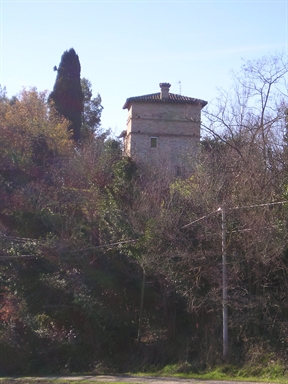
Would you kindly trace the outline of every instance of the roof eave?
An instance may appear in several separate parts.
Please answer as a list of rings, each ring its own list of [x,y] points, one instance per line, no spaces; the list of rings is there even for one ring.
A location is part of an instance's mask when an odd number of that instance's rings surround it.
[[[123,107],[123,109],[127,109],[125,108],[129,109],[131,103],[130,103],[129,99],[127,99]]]
[[[182,104],[201,105],[201,109],[203,109],[208,103],[208,102],[203,100],[197,99],[193,100],[182,100],[184,101],[178,100],[171,100],[167,99],[161,100],[147,100],[132,98],[128,98],[125,103],[123,107],[123,109],[129,109],[131,105],[133,102],[138,103],[165,103],[178,104]]]
[[[209,103],[207,101],[201,100],[200,99],[201,103],[201,109],[202,109]]]

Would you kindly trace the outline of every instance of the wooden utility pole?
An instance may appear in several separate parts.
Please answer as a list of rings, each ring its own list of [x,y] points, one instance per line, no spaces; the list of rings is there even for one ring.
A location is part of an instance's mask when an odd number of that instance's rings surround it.
[[[139,345],[141,340],[142,332],[142,325],[143,313],[144,297],[145,287],[146,275],[144,267],[143,268],[142,284],[141,291],[141,295],[140,308],[139,319],[138,330],[137,345]]]
[[[186,228],[210,216],[219,213],[221,210],[222,216],[222,299],[223,321],[223,359],[226,360],[228,359],[228,345],[229,341],[228,336],[228,311],[227,280],[227,274],[226,265],[227,267],[226,252],[227,248],[226,241],[226,213],[225,208],[222,207],[203,216],[181,227],[182,228]],[[280,201],[276,202],[270,202],[261,204],[233,207],[226,210],[232,211],[230,210],[249,209],[263,207],[270,207],[270,206],[287,204],[287,201]]]
[[[221,210],[222,212],[222,287],[223,295],[222,299],[223,311],[223,359],[227,361],[228,355],[228,318],[227,295],[227,278],[226,263],[227,265],[226,258],[226,221],[225,210],[222,206]]]

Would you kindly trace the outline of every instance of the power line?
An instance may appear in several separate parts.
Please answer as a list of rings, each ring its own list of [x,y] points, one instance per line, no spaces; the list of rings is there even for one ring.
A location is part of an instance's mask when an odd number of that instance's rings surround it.
[[[273,202],[260,204],[249,205],[247,206],[239,206],[228,208],[226,208],[226,211],[235,210],[252,208],[263,207],[267,206],[278,205],[288,203],[288,201],[281,201],[277,202]],[[221,212],[223,208],[219,207],[218,209],[209,213],[208,213],[201,217],[181,227],[181,229],[185,228],[196,223],[197,222],[202,220],[216,213],[217,213]]]
[[[267,206],[278,205],[288,203],[288,201],[280,201],[278,202],[274,202],[259,204],[252,205],[246,206],[241,206],[229,208],[226,209],[228,210],[232,210],[245,209],[250,208],[263,207]],[[220,207],[219,209],[221,209]]]
[[[208,213],[205,215],[185,225],[181,227],[181,229],[185,228],[194,224],[197,222],[202,220],[218,212],[222,212],[220,211],[223,209],[219,208],[218,209],[212,212]]]

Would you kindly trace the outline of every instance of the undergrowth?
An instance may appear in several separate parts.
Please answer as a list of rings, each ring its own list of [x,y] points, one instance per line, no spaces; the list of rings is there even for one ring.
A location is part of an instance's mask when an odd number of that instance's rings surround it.
[[[193,366],[188,363],[176,364],[168,365],[156,372],[154,371],[150,374],[157,376],[163,376],[165,377],[170,376],[182,378],[191,378],[207,380],[215,380],[226,381],[230,380],[241,381],[268,382],[283,382],[287,383],[288,379],[288,373],[285,366],[281,363],[271,361],[266,365],[256,365],[252,366],[248,364],[241,367],[238,367],[233,365],[225,364],[215,367],[206,369],[200,372],[193,371]]]

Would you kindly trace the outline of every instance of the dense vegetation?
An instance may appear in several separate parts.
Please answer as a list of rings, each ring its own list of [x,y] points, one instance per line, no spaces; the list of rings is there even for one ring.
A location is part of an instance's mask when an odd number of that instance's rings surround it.
[[[84,140],[75,142],[69,124],[48,100],[48,95],[34,90],[23,90],[16,98],[8,99],[2,89],[0,100],[0,188],[1,192],[0,233],[1,248],[0,313],[0,374],[16,374],[87,371],[92,372],[137,370],[174,364],[182,365],[183,369],[198,371],[222,362],[222,280],[221,215],[218,207],[226,210],[226,238],[229,335],[229,362],[237,365],[261,363],[266,364],[278,360],[285,365],[288,348],[288,327],[287,168],[288,162],[286,130],[287,91],[285,87],[286,64],[280,56],[245,63],[241,75],[235,75],[235,88],[228,93],[222,92],[217,103],[204,113],[203,130],[209,133],[200,144],[198,154],[186,154],[194,173],[185,179],[173,179],[165,170],[134,163],[131,159],[122,157],[120,143],[99,130],[101,111],[100,96],[94,100],[90,122],[82,117],[82,126],[86,124]],[[90,91],[90,102],[92,95],[90,82],[82,82]]]

